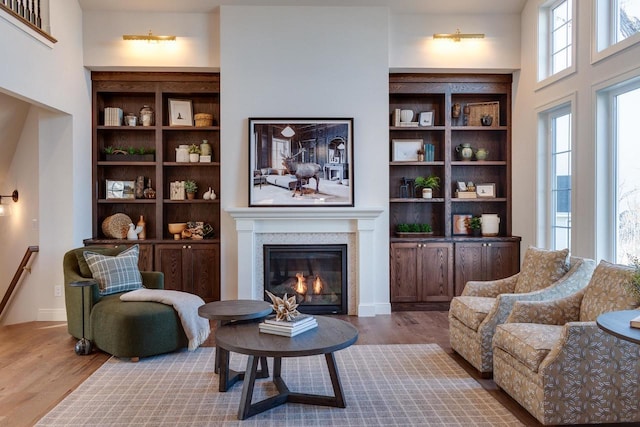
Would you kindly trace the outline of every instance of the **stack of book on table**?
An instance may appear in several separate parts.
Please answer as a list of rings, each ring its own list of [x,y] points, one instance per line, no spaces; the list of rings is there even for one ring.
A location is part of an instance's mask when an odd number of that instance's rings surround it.
[[[269,317],[259,324],[259,331],[263,333],[292,337],[309,330],[313,329],[317,327],[317,321],[313,316],[306,314],[300,314],[291,320],[291,321],[277,320],[273,317]]]

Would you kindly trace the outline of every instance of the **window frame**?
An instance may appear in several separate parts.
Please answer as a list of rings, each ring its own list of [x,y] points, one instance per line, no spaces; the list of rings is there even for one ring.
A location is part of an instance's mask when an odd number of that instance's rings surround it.
[[[618,16],[617,10],[618,0],[595,0],[593,3],[592,23],[591,64],[594,64],[635,45],[640,43],[640,32],[639,32],[616,43],[616,35]]]
[[[558,81],[576,72],[576,52],[578,48],[576,15],[577,17],[578,0],[549,0],[540,5],[538,11],[538,20],[537,39],[538,43],[537,52],[537,60],[538,62],[536,90],[540,89]],[[571,16],[571,51],[570,56],[571,64],[566,68],[551,75],[552,64],[551,52],[552,36],[551,38],[552,22],[552,10],[565,1],[571,1],[571,6],[570,10]]]
[[[570,156],[571,170],[570,181],[571,219],[569,227],[570,240],[568,244],[568,248],[575,247],[575,222],[578,218],[574,215],[576,191],[574,192],[576,176],[576,157],[574,153],[576,146],[576,122],[575,118],[576,94],[573,93],[536,109],[538,124],[538,130],[537,201],[537,240],[540,247],[553,248],[554,244],[555,205],[554,176],[554,167],[552,155],[554,155],[553,120],[567,114],[571,114],[570,131]]]
[[[617,191],[615,191],[617,184],[617,112],[614,98],[621,94],[640,88],[640,68],[636,69],[594,86],[593,90],[595,102],[596,132],[596,213],[595,217],[596,247],[596,259],[605,259],[615,263],[617,258]]]

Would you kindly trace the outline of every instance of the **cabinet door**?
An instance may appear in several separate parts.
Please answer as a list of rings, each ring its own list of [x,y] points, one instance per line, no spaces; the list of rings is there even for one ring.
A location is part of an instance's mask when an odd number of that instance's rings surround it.
[[[418,257],[418,247],[416,243],[392,243],[390,246],[390,292],[391,302],[418,302],[418,285],[419,281],[417,261]]]
[[[453,278],[453,245],[449,243],[420,243],[418,246],[418,270],[420,274],[419,302],[435,302],[450,301],[454,295]]]
[[[484,243],[455,243],[455,295],[460,295],[462,292],[466,283],[471,280],[484,280],[483,261],[483,257]]]
[[[189,250],[191,259],[191,275],[193,292],[207,302],[216,301],[220,300],[220,285],[219,280],[220,274],[219,261],[219,245],[215,244],[195,244],[190,246]]]
[[[157,244],[155,250],[155,264],[156,270],[164,273],[164,288],[170,290],[175,290],[193,293],[190,270],[190,257],[186,244]]]
[[[505,278],[516,274],[519,270],[519,242],[491,242],[486,244],[484,250],[485,280],[493,280]]]

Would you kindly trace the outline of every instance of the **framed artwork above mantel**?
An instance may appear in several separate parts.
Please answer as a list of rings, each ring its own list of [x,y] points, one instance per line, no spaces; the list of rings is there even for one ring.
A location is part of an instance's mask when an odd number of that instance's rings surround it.
[[[249,188],[249,207],[287,207],[354,206],[353,169],[353,118],[249,118],[249,168],[248,172]]]

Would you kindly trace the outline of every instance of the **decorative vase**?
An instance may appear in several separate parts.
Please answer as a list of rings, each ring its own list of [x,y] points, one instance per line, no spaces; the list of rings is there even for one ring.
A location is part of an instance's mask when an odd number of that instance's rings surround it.
[[[203,140],[201,144],[200,145],[201,156],[211,156],[212,152],[211,146],[208,142],[208,140]]]
[[[411,110],[401,110],[400,114],[400,118],[401,122],[411,122],[413,118],[414,114],[415,113]]]
[[[142,214],[140,217],[136,227],[140,230],[138,234],[138,239],[143,240],[147,239],[146,238],[146,223]]]
[[[459,103],[455,103],[452,107],[452,117],[455,118],[459,118],[461,114],[461,106]]]
[[[133,113],[127,113],[127,114],[125,117],[125,122],[127,126],[130,126],[135,127],[137,124],[137,120],[138,120],[137,116]]]
[[[430,188],[423,188],[422,191],[422,198],[429,199],[431,199],[433,196],[433,190]]]
[[[176,151],[176,162],[183,163],[189,162],[189,154],[188,150],[189,146],[187,145],[179,145],[179,147],[175,149]]]
[[[484,126],[491,126],[493,120],[492,116],[488,115],[483,115],[480,120],[483,127]]]
[[[464,143],[457,146],[456,147],[456,151],[458,154],[461,160],[465,161],[469,161],[472,159],[473,155],[473,149],[471,148],[471,144],[467,143]]]
[[[145,189],[143,193],[144,198],[149,199],[155,199],[156,197],[156,192],[152,187],[152,181],[153,180],[149,179],[148,185]]]
[[[475,152],[476,160],[481,161],[487,160],[486,159],[489,153],[489,151],[483,148],[480,148]]]
[[[481,230],[483,236],[498,236],[499,232],[499,228],[500,220],[499,216],[496,214],[481,214]]]
[[[425,154],[421,153],[418,153],[418,162],[419,160],[421,162],[425,160]]]
[[[154,113],[153,109],[149,106],[145,105],[141,108],[140,113],[140,123],[144,126],[152,126],[154,123]]]

